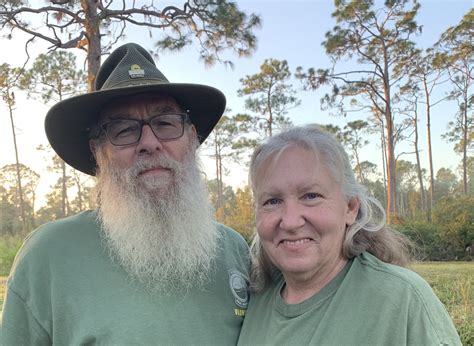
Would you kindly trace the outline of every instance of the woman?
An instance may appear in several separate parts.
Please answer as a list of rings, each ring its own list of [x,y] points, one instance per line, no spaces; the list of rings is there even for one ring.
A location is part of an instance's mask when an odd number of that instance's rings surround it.
[[[325,345],[364,345],[368,344],[387,345],[460,345],[460,341],[450,317],[427,283],[415,273],[401,267],[409,261],[409,242],[401,235],[388,229],[384,223],[385,215],[379,203],[368,196],[364,188],[356,182],[348,157],[343,148],[331,135],[314,125],[291,129],[271,138],[254,152],[250,167],[250,180],[256,203],[257,234],[252,245],[253,261],[251,286],[254,290],[239,339],[241,345],[281,344],[302,345],[312,344]]]

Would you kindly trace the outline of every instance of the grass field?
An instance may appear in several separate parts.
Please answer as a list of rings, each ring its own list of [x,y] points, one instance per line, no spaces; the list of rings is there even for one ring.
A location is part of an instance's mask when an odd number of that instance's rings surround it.
[[[425,262],[417,264],[411,266],[411,269],[418,273],[429,283],[439,298],[445,305],[454,322],[457,330],[461,338],[463,345],[474,345],[474,262]]]
[[[463,345],[474,345],[474,262],[429,262],[411,265],[411,269],[415,271],[428,281],[441,301],[444,303],[454,322],[462,341]],[[2,308],[5,286],[5,277],[0,277],[0,313]]]

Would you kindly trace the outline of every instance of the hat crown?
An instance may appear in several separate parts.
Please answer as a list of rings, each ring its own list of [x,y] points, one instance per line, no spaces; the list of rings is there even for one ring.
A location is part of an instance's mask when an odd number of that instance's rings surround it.
[[[123,87],[162,83],[169,83],[168,79],[157,68],[150,54],[142,47],[134,43],[128,43],[116,49],[103,63],[98,72],[95,84],[96,90],[105,90]]]
[[[150,54],[143,48],[136,44],[128,43],[114,50],[101,66],[96,77],[96,90],[89,93],[72,97],[61,101],[51,108],[45,118],[45,129],[49,142],[58,155],[67,163],[73,167],[87,174],[95,175],[97,166],[90,144],[90,128],[96,124],[105,106],[116,100],[143,93],[150,93],[165,94],[175,99],[182,108],[188,110],[190,119],[195,128],[200,144],[206,139],[221,116],[225,108],[225,97],[221,91],[206,85],[182,83],[170,83],[166,78],[157,68]]]

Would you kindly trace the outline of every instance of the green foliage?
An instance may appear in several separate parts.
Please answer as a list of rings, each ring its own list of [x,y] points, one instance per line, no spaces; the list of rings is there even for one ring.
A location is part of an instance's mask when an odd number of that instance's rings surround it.
[[[456,152],[462,155],[463,167],[463,193],[468,194],[468,171],[468,152],[474,147],[474,119],[472,116],[473,103],[472,87],[473,83],[474,55],[474,47],[472,43],[472,37],[474,30],[474,9],[471,9],[462,19],[458,25],[448,28],[441,36],[440,40],[436,43],[434,48],[435,54],[434,63],[438,68],[447,71],[452,88],[449,97],[457,102],[458,108],[455,119],[448,123],[448,132],[443,136],[446,140],[455,144],[454,148]]]
[[[22,89],[26,90],[29,96],[39,97],[46,103],[52,100],[55,103],[60,101],[64,98],[70,97],[74,95],[87,90],[86,77],[83,71],[77,69],[76,62],[76,58],[73,53],[64,51],[54,51],[47,54],[40,54],[35,60],[31,69],[25,72],[20,80],[20,85]]]
[[[12,265],[16,254],[20,247],[22,243],[23,239],[17,236],[13,237],[14,236],[0,236],[0,276],[5,276],[9,274]]]
[[[397,196],[395,162],[395,148],[398,131],[395,121],[394,96],[402,86],[402,81],[407,77],[401,72],[401,67],[409,63],[415,51],[415,45],[411,37],[422,30],[414,20],[420,6],[416,1],[406,0],[395,0],[382,3],[369,0],[353,0],[349,1],[337,0],[335,4],[336,8],[332,15],[338,24],[326,34],[326,39],[322,44],[328,56],[336,63],[342,62],[339,67],[314,69],[310,68],[305,72],[301,66],[297,68],[296,77],[302,81],[306,89],[315,90],[324,85],[329,85],[332,91],[321,99],[322,109],[333,108],[336,114],[346,116],[348,112],[366,110],[372,113],[378,127],[382,121],[386,126],[379,126],[381,131],[386,130],[385,144],[387,173],[387,213],[388,221],[397,216]],[[347,69],[346,60],[358,62],[357,68]]]
[[[442,301],[451,317],[461,339],[462,345],[474,345],[474,264],[468,262],[462,263],[451,263],[447,262],[441,263],[421,263],[413,264],[410,269],[414,270],[426,280],[430,284],[438,298]]]
[[[296,107],[300,104],[300,100],[296,96],[296,92],[291,85],[286,83],[291,76],[288,64],[286,60],[266,59],[260,67],[260,72],[240,79],[242,86],[238,91],[238,96],[249,96],[245,101],[246,108],[258,114],[252,120],[255,124],[259,124],[260,128],[264,131],[267,136],[271,136],[275,127],[287,126],[291,124],[290,120],[285,116],[289,109]]]
[[[14,90],[18,84],[18,80],[21,74],[21,69],[11,67],[8,63],[3,63],[0,67],[0,92],[1,98],[9,107],[13,107],[15,105],[15,101]]]
[[[415,257],[419,260],[442,260],[448,257],[448,255],[439,235],[439,227],[435,224],[426,221],[421,219],[410,219],[402,224],[397,226],[397,229],[413,241],[416,246]]]
[[[18,234],[26,235],[35,225],[35,215],[36,191],[40,178],[39,174],[23,164],[19,164],[19,171],[22,183],[22,200],[20,197],[20,191],[17,184],[17,167],[14,163],[0,167],[0,182],[2,186],[0,190],[0,235],[5,234],[13,235]],[[25,214],[25,222],[22,222],[21,207],[22,201]]]
[[[440,226],[440,237],[446,248],[454,255],[458,257],[463,257],[466,247],[474,245],[474,196],[464,196],[460,197],[444,197],[437,202],[432,214],[433,218],[433,222]]]
[[[235,203],[230,211],[222,221],[223,223],[239,232],[249,243],[255,231],[255,218],[254,207],[251,190],[249,186],[244,187],[246,188],[241,189],[237,189],[235,196]]]
[[[434,200],[436,201],[440,199],[444,196],[452,195],[456,192],[458,184],[458,180],[455,174],[448,168],[441,167],[436,174],[435,187],[435,191]]]
[[[406,220],[396,228],[409,237],[417,246],[417,257],[422,260],[444,260],[461,259],[472,260],[472,255],[467,252],[466,248],[474,245],[474,196],[466,196],[462,197],[445,197],[438,201],[432,211],[432,222],[427,222],[422,214],[414,216]]]
[[[206,181],[209,194],[209,198],[215,209],[216,220],[232,228],[238,232],[249,242],[255,230],[255,221],[254,206],[251,191],[249,186],[239,188],[234,192],[231,186],[223,186],[223,199],[219,205],[218,202],[218,191],[217,180]]]
[[[249,55],[255,51],[257,39],[253,31],[261,25],[260,17],[254,14],[248,15],[239,9],[236,3],[224,0],[183,1],[181,5],[172,2],[164,3],[160,9],[156,2],[143,5],[127,2],[120,4],[110,2],[100,6],[93,0],[82,1],[55,1],[45,6],[40,2],[26,3],[22,1],[4,1],[0,11],[0,24],[10,37],[15,30],[26,31],[33,38],[45,39],[52,47],[61,49],[76,48],[83,49],[87,44],[88,58],[97,57],[108,50],[124,33],[129,26],[147,29],[150,37],[159,36],[154,40],[157,51],[170,50],[179,50],[195,41],[200,47],[199,56],[207,65],[221,60],[221,54],[228,49],[240,57]],[[34,27],[29,20],[32,12],[36,23],[42,23],[40,28]],[[98,71],[87,71],[93,75]],[[232,64],[227,59],[225,63]]]

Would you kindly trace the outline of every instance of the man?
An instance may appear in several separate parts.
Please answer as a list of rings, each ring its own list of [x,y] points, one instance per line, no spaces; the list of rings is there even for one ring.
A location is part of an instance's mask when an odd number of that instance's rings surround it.
[[[48,139],[59,156],[72,167],[97,177],[98,211],[89,211],[44,225],[30,235],[17,256],[8,281],[0,332],[2,345],[85,344],[236,344],[248,298],[246,288],[248,257],[246,242],[235,232],[214,222],[201,180],[196,157],[196,149],[212,130],[225,109],[225,97],[219,90],[203,85],[169,83],[157,68],[148,52],[136,44],[126,44],[113,52],[102,65],[97,76],[97,91],[65,100],[53,106],[46,116],[45,126]]]

